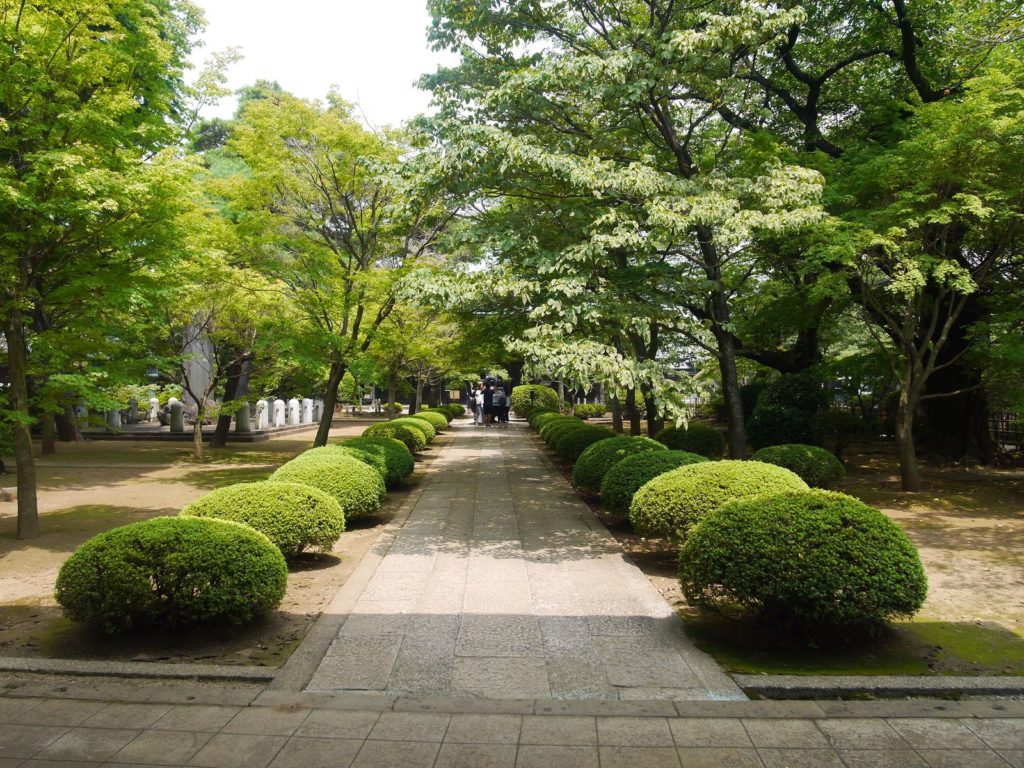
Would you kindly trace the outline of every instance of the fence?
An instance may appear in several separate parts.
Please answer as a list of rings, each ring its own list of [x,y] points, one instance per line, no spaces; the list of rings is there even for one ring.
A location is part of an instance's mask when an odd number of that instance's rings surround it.
[[[996,444],[1004,450],[1017,451],[1024,449],[1024,421],[1019,413],[1011,412],[1001,412],[990,415],[989,421],[991,434]]]

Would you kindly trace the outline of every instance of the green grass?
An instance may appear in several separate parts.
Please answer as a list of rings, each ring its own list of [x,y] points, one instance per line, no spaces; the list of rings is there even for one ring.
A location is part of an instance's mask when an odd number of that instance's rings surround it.
[[[976,622],[911,621],[895,624],[879,638],[855,644],[824,648],[774,638],[756,628],[716,617],[691,617],[686,620],[687,633],[698,647],[711,655],[730,672],[749,674],[832,675],[1001,675],[1024,676],[1024,638],[996,624]]]

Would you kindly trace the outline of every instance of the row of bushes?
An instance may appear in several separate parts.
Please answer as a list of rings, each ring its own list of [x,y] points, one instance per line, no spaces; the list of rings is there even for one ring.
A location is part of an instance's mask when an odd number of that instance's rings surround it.
[[[819,489],[838,483],[843,478],[843,466],[826,450],[810,445],[789,444],[763,448],[749,461],[717,460],[724,452],[724,438],[711,427],[694,424],[685,429],[667,428],[655,438],[621,436],[549,410],[534,410],[528,420],[560,457],[572,465],[573,483],[583,493],[598,493],[609,512],[628,515],[632,526],[641,534],[668,538],[680,548],[679,575],[684,594],[693,605],[725,613],[754,614],[779,626],[817,634],[864,625],[872,625],[917,612],[925,599],[928,586],[918,554],[904,532],[884,514],[850,496]]]
[[[345,529],[346,521],[373,516],[384,503],[386,490],[410,478],[414,468],[413,450],[422,450],[459,412],[447,407],[369,427],[362,436],[337,445],[310,449],[283,465],[265,481],[237,484],[214,490],[184,508],[179,517],[156,518],[107,531],[86,541],[63,565],[56,583],[56,598],[70,618],[98,624],[110,633],[145,626],[181,626],[214,621],[240,625],[279,605],[287,585],[287,560],[307,551],[330,551]]]

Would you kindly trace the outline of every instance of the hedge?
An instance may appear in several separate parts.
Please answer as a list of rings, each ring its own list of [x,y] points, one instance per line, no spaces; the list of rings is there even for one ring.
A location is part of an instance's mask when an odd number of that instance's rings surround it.
[[[709,512],[730,501],[807,489],[806,483],[789,470],[760,462],[728,460],[693,464],[663,474],[650,481],[637,491],[630,506],[629,516],[634,529],[643,534],[668,536],[684,540],[689,530]]]
[[[819,442],[816,415],[804,411],[783,405],[760,403],[755,409],[747,425],[748,440],[755,449],[773,445],[788,444],[814,444]]]
[[[559,406],[559,400],[557,392],[550,387],[538,385],[521,385],[513,388],[510,397],[511,409],[517,417],[527,417],[532,410],[542,408],[558,410]],[[532,399],[530,393],[534,393]]]
[[[917,552],[905,533],[883,513],[848,495],[816,490],[729,503],[711,512],[692,530],[680,554],[680,581],[689,603],[722,611],[737,605],[744,612],[781,625],[817,634],[828,630],[880,624],[895,617],[908,617],[919,611],[927,594],[927,580]]]
[[[448,428],[450,419],[445,415],[438,411],[420,411],[409,418],[424,420],[430,424],[438,433],[443,432]]]
[[[229,521],[190,517],[160,517],[116,528],[89,538],[62,566],[56,581],[55,596],[68,618],[95,624],[112,633],[139,627],[171,628],[210,622],[245,624],[278,605],[285,594],[288,573],[284,557],[265,535],[247,526]]]
[[[425,434],[422,430],[414,429],[402,424],[395,424],[393,420],[372,425],[363,431],[363,437],[398,439],[412,452],[418,452],[426,449],[427,443]]]
[[[610,428],[586,425],[579,428],[571,429],[561,436],[554,444],[555,451],[561,459],[570,464],[575,464],[585,450],[593,444],[605,440],[614,438],[618,435]]]
[[[818,446],[799,444],[784,444],[763,448],[754,453],[752,459],[786,468],[798,475],[810,486],[820,488],[830,488],[840,483],[845,478],[845,469],[840,461],[830,452]]]
[[[466,416],[466,409],[463,405],[456,403],[451,403],[444,407],[448,409],[453,414],[453,418],[460,418]]]
[[[554,448],[556,443],[562,436],[570,431],[586,426],[583,421],[574,417],[561,417],[561,419],[549,421],[540,431],[540,436],[550,447]]]
[[[565,417],[557,411],[546,409],[538,409],[529,415],[528,420],[531,426],[538,430],[542,429],[546,424],[554,420]]]
[[[665,427],[654,438],[671,449],[695,453],[712,459],[721,457],[725,451],[725,439],[721,432],[710,426],[699,424],[690,424],[687,428]]]
[[[414,461],[413,454],[403,442],[395,438],[367,436],[345,440],[339,447],[347,449],[355,449],[365,453],[377,455],[382,459],[385,467],[384,478],[386,486],[392,486],[402,482],[411,476],[414,470]]]
[[[230,485],[210,492],[185,507],[180,515],[227,520],[247,525],[266,535],[285,557],[295,556],[306,550],[330,551],[345,529],[345,518],[340,504],[325,492],[309,486],[295,483],[263,481]]]
[[[577,488],[591,492],[599,492],[604,475],[617,463],[630,456],[644,452],[656,451],[667,452],[667,448],[659,442],[641,436],[619,436],[597,442],[589,446],[580,456],[573,468],[573,481]]]
[[[347,520],[355,519],[372,515],[378,511],[383,503],[386,493],[384,481],[379,472],[371,467],[335,448],[311,450],[284,465],[270,476],[272,481],[302,483],[327,492],[340,504]]]
[[[573,415],[583,419],[603,416],[607,411],[606,407],[602,404],[596,403],[590,404],[584,403],[573,406]]]
[[[437,431],[429,421],[413,416],[407,416],[393,419],[391,423],[408,426],[413,429],[417,429],[423,433],[427,444],[431,443],[437,435]]]
[[[600,486],[602,503],[608,511],[617,514],[627,514],[636,492],[648,482],[665,473],[686,465],[707,462],[707,458],[694,453],[668,450],[662,451],[655,450],[629,456],[612,466],[605,475]]]

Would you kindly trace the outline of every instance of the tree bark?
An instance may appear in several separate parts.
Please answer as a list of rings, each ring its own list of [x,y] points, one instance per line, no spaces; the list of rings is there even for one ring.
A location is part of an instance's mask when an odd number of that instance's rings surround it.
[[[17,539],[31,539],[39,536],[39,527],[37,499],[36,472],[32,447],[27,376],[26,340],[20,311],[13,307],[5,319],[4,330],[7,345],[10,386],[10,407],[19,417],[13,426],[13,449],[17,467]]]
[[[622,434],[624,430],[621,404],[617,394],[615,394],[610,399],[610,407],[614,431],[619,434]]]
[[[196,418],[193,429],[193,458],[196,460],[201,460],[203,456],[203,446],[202,423],[205,409],[197,406]]]
[[[74,414],[74,409],[70,406],[66,406],[63,414],[57,414],[55,417],[56,427],[58,440],[62,442],[77,442],[82,440],[82,436],[77,424]]]
[[[228,367],[223,401],[230,401],[235,400],[248,394],[249,359],[241,359],[231,363]],[[210,442],[210,446],[216,448],[222,448],[226,445],[233,414],[223,414],[219,416],[216,428]]]
[[[410,407],[410,415],[417,413],[421,409],[423,397],[424,381],[417,377],[416,383],[414,400]]]
[[[339,362],[335,362],[331,364],[329,377],[324,398],[324,408],[314,442],[314,447],[321,447],[326,446],[331,428],[338,395],[338,391],[346,369],[345,365]]]
[[[748,455],[746,442],[745,425],[737,367],[735,340],[730,332],[717,326],[714,330],[718,348],[718,358],[727,418],[727,440],[730,457],[734,459],[746,459]]]
[[[641,417],[639,411],[636,406],[636,392],[635,388],[629,388],[627,391],[625,407],[626,414],[630,424],[630,435],[635,436],[641,435]]]
[[[394,375],[393,375],[388,378],[387,395],[387,400],[385,412],[387,419],[390,420],[396,416],[393,404],[395,402],[397,381]]]
[[[42,412],[39,417],[41,424],[41,451],[42,455],[51,455],[56,453],[56,434],[53,414],[46,412]]]
[[[908,391],[908,387],[904,386],[900,391],[895,425],[897,449],[899,460],[902,491],[916,492],[922,489],[920,473],[914,442],[914,422],[916,406],[916,399]]]
[[[656,435],[661,432],[665,425],[664,419],[657,409],[657,405],[653,397],[646,386],[642,388],[646,411],[646,418],[648,429],[648,436],[652,438]]]

